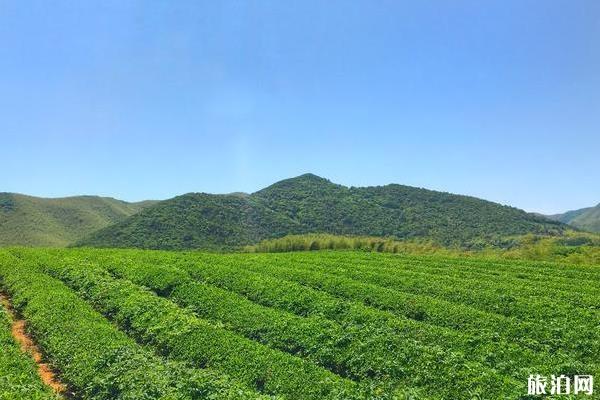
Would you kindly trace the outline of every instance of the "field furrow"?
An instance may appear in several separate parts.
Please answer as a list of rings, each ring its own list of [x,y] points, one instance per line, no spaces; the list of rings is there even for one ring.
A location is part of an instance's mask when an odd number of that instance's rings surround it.
[[[43,400],[58,399],[59,397],[53,393],[52,389],[43,383],[37,371],[37,366],[31,356],[27,353],[23,351],[11,333],[14,321],[8,309],[8,302],[7,298],[0,294],[0,399],[5,400],[20,399]]]

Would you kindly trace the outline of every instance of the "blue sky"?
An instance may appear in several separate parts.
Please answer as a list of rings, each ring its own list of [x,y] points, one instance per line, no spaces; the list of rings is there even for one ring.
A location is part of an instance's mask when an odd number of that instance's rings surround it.
[[[0,1],[0,190],[50,197],[80,194],[101,194],[129,200],[160,199],[191,191],[215,192],[253,191],[281,179],[309,171],[346,185],[379,185],[393,182],[476,196],[534,211],[551,213],[600,203],[600,1],[536,1],[520,0],[478,1],[97,1]]]

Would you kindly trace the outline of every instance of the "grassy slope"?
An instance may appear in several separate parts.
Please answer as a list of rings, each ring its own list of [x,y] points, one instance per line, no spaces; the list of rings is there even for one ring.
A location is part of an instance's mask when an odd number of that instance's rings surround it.
[[[549,218],[568,224],[581,229],[593,232],[600,232],[600,203],[598,206],[577,210],[569,211],[563,214],[560,214],[549,216]]]
[[[92,232],[122,220],[134,214],[155,202],[130,203],[110,198],[91,196],[83,196],[51,199],[8,193],[0,193],[0,246],[22,245],[29,246],[65,246],[82,237]]]
[[[358,188],[347,188],[311,174],[282,181],[247,196],[232,195],[188,194],[168,200],[147,209],[117,224],[94,233],[78,244],[102,247],[129,247],[170,249],[234,247],[252,244],[264,239],[314,232],[354,235],[383,236],[398,238],[428,238],[443,244],[462,244],[479,240],[488,241],[498,237],[530,233],[553,234],[565,232],[565,225],[513,208],[470,197],[398,185]]]

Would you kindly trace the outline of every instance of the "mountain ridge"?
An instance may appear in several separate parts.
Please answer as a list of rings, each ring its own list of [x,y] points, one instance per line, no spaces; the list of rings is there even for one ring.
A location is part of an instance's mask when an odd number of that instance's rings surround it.
[[[471,197],[395,184],[366,187],[348,187],[334,183],[327,179],[309,173],[280,181],[248,195],[216,195],[205,193],[188,193],[156,204],[114,225],[102,229],[77,242],[81,246],[160,248],[165,249],[237,247],[291,234],[320,233],[393,237],[397,239],[424,238],[432,239],[444,244],[463,244],[471,241],[490,240],[496,237],[529,233],[544,234],[559,234],[567,230],[565,225],[515,208]]]

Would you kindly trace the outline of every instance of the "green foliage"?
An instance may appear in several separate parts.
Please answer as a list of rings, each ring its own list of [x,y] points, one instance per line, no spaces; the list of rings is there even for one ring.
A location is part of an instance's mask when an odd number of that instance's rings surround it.
[[[110,198],[91,196],[83,196],[54,199],[48,199],[9,193],[0,193],[0,247],[16,245],[27,246],[65,246],[92,232],[122,220],[154,202],[128,203]]]
[[[365,318],[362,311],[356,311],[337,299],[341,297],[403,317],[469,333],[490,340],[502,340],[501,347],[509,350],[511,342],[519,344],[524,355],[526,349],[537,352],[559,344],[558,349],[584,350],[586,357],[594,357],[600,350],[600,343],[588,339],[595,336],[598,318],[589,308],[594,307],[595,295],[585,301],[573,296],[568,300],[585,309],[575,312],[571,306],[560,307],[550,299],[531,300],[529,293],[518,299],[512,296],[508,298],[497,296],[515,287],[510,285],[496,289],[493,284],[490,293],[474,293],[472,289],[463,291],[447,282],[450,287],[443,295],[418,292],[413,289],[391,290],[386,287],[397,281],[402,282],[404,278],[396,280],[389,276],[389,270],[372,283],[354,272],[356,264],[364,261],[359,259],[351,263],[352,269],[345,265],[352,253],[296,253],[277,256],[259,255],[249,258],[243,255],[235,256],[196,256],[202,261],[184,267],[194,276],[207,282],[240,293],[266,305],[275,306],[304,315],[321,314],[343,321],[349,318],[356,324]],[[536,323],[536,319],[541,316],[554,318],[561,331],[556,331],[545,325]],[[343,272],[340,276],[329,273],[333,270],[328,264],[328,258],[337,258]],[[375,254],[377,263],[370,263],[369,269],[378,269],[382,260]],[[430,286],[428,276],[421,276],[423,286]],[[398,266],[398,256],[391,256],[393,265]],[[560,362],[561,356],[557,353],[553,357],[556,362]],[[238,263],[243,263],[244,271],[239,271]],[[489,306],[482,305],[487,296]],[[381,323],[382,316],[374,320]],[[323,292],[330,294],[324,297]]]
[[[373,380],[376,387],[410,386],[424,395],[461,399],[467,393],[477,393],[484,398],[517,398],[525,390],[522,386],[531,371],[548,374],[556,372],[598,371],[597,355],[600,351],[597,313],[599,275],[596,267],[565,267],[521,261],[501,261],[443,256],[414,256],[368,252],[306,252],[282,254],[221,254],[154,252],[129,250],[107,251],[85,249],[76,256],[93,260],[113,273],[149,287],[200,314],[250,338],[294,354],[363,382]],[[329,320],[345,329],[347,343],[337,341],[336,330],[327,325],[305,325],[306,332],[324,339],[315,349],[305,345],[311,340],[295,329],[297,323],[290,313],[310,321]],[[289,330],[278,329],[277,314]],[[319,358],[322,351],[335,353],[331,358]],[[435,383],[427,379],[436,376]],[[581,294],[572,293],[575,287]]]
[[[444,247],[429,240],[416,239],[408,240],[393,240],[388,238],[345,236],[322,234],[289,235],[282,238],[266,240],[254,245],[244,247],[243,252],[255,253],[268,252],[272,253],[302,251],[329,250],[359,250],[369,252],[379,252],[421,255],[437,255],[483,259],[523,259],[539,261],[552,261],[578,265],[582,264],[595,265],[600,265],[600,235],[575,231],[567,231],[559,236],[541,236],[532,234],[503,238],[499,238],[489,242],[478,239],[470,242],[461,247],[455,246]]]
[[[388,237],[394,239],[425,238],[444,245],[464,245],[476,239],[488,242],[501,237],[531,233],[548,235],[561,234],[565,229],[565,225],[517,209],[470,197],[398,185],[390,185],[378,187],[348,188],[310,174],[282,181],[250,195],[215,195],[191,193],[159,203],[115,225],[101,230],[78,242],[82,246],[109,247],[130,247],[160,249],[230,249],[292,234],[321,233],[344,235]],[[321,243],[314,243],[313,248],[321,247]]]
[[[251,253],[270,252],[274,253],[283,252],[329,250],[358,250],[371,252],[402,253],[409,252],[415,254],[463,254],[464,250],[455,250],[443,247],[429,240],[394,240],[389,238],[385,238],[364,236],[347,236],[327,234],[306,234],[302,235],[288,235],[281,238],[264,240],[255,245],[246,246],[242,251]]]
[[[600,265],[600,235],[596,234],[581,232],[567,231],[564,235],[556,237],[548,237],[532,235],[527,235],[512,239],[512,245],[505,249],[487,249],[483,254],[489,257],[498,259],[502,258],[509,259],[523,259],[541,261],[548,261],[579,265]]]
[[[78,245],[105,247],[129,247],[175,249],[200,247],[206,249],[231,249],[243,244],[254,243],[263,238],[281,236],[287,232],[300,230],[297,223],[257,203],[253,198],[236,195],[216,195],[192,193],[173,198],[150,207],[122,222],[98,231],[82,241]]]
[[[194,281],[184,270],[171,265],[175,260],[165,257],[160,260],[165,264],[152,260],[147,262],[139,255],[128,259],[122,251],[111,255],[104,252],[91,253],[87,250],[82,254],[104,266],[112,273],[148,287],[167,296],[183,307],[190,308],[199,315],[223,323],[226,327],[267,345],[307,359],[332,371],[359,381],[372,380],[372,386],[415,386],[430,376],[437,376],[436,382],[427,388],[419,388],[421,392],[435,390],[436,395],[444,393],[451,397],[457,391],[456,382],[451,382],[457,374],[470,375],[469,385],[487,375],[498,381],[505,379],[489,371],[486,366],[479,366],[477,372],[463,371],[455,364],[461,357],[454,355],[450,363],[442,349],[431,343],[414,343],[420,327],[411,327],[409,322],[404,323],[403,330],[407,333],[411,328],[415,334],[410,337],[396,335],[397,330],[384,328],[379,324],[374,324],[367,329],[362,325],[341,325],[319,316],[303,317],[287,312],[259,305],[237,294],[212,286]],[[463,338],[431,330],[429,339],[437,343],[451,343],[466,350],[470,345]]]
[[[432,275],[412,271],[414,260],[410,262],[411,271],[399,270],[397,258],[377,259],[376,270],[373,262],[363,261],[367,266],[357,265],[350,269],[345,265],[346,257],[333,254],[319,256],[319,262],[310,262],[315,256],[304,257],[300,254],[274,262],[267,263],[260,257],[252,261],[245,260],[245,269],[292,281],[339,296],[360,302],[407,317],[418,315],[418,319],[452,328],[492,335],[498,338],[504,337],[507,342],[515,342],[536,352],[542,350],[546,346],[560,344],[559,348],[575,352],[577,358],[593,362],[600,353],[600,342],[589,340],[596,335],[596,328],[600,323],[600,317],[593,311],[598,304],[593,289],[586,293],[584,288],[576,293],[562,287],[554,288],[551,296],[539,295],[539,289],[515,280],[488,281],[479,277],[438,277],[436,269]],[[536,324],[540,315],[553,320],[560,327],[560,331],[550,330]],[[577,308],[560,306],[556,304],[576,304]],[[481,326],[481,319],[488,320],[488,326]],[[511,293],[506,296],[498,293]]]
[[[32,358],[27,354],[21,351],[20,347],[14,340],[11,334],[11,322],[5,308],[0,303],[0,400],[26,399],[37,400],[48,400],[57,398],[51,391],[49,387],[44,386],[39,377],[36,371],[36,366]]]
[[[11,255],[0,253],[0,284],[10,291],[46,354],[65,380],[82,398],[195,398],[188,382],[200,382],[205,391],[196,398],[256,398],[259,393],[286,398],[309,399],[523,399],[529,374],[600,375],[600,314],[600,266],[500,259],[492,257],[459,257],[450,253],[419,255],[385,253],[385,241],[362,244],[373,251],[314,251],[279,253],[238,253],[230,254],[112,249],[11,249]],[[597,238],[572,234],[562,237],[562,245],[591,246]],[[514,239],[534,247],[548,239],[528,236]],[[308,247],[321,247],[325,242],[314,237],[306,241]],[[153,350],[173,361],[164,361],[149,351]],[[216,372],[230,377],[214,382]],[[143,376],[138,364],[153,372]],[[178,377],[176,390],[172,385],[174,375]]]
[[[82,264],[76,259],[40,257],[45,271],[59,278],[87,299],[105,315],[111,317],[116,323],[141,342],[152,346],[162,353],[169,354],[170,358],[188,362],[195,366],[213,368],[224,372],[241,382],[267,394],[281,395],[297,399],[358,399],[362,397],[355,384],[312,364],[241,337],[181,309],[168,300],[158,297],[126,280],[114,279],[101,269],[90,264]]]
[[[232,399],[257,398],[256,394],[242,389],[221,376],[209,371],[191,370],[181,364],[163,361],[147,350],[142,348],[107,321],[61,282],[42,273],[33,260],[21,261],[5,252],[0,252],[0,281],[12,296],[15,307],[22,313],[40,346],[60,373],[61,378],[75,393],[78,398],[93,399],[126,399],[130,400],[163,399],[226,398]]]

